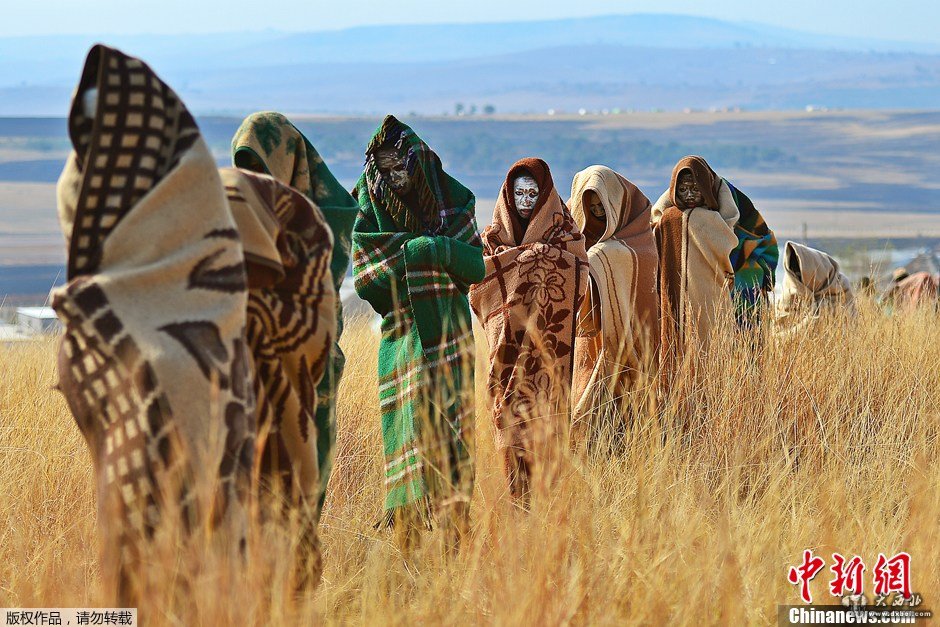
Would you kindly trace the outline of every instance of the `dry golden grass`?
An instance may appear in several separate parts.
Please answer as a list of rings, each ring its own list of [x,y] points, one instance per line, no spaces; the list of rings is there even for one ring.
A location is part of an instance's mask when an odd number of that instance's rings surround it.
[[[437,531],[406,562],[386,532],[373,529],[383,494],[375,373],[376,337],[366,324],[350,324],[342,342],[350,360],[339,399],[340,431],[336,463],[320,531],[326,571],[319,589],[309,598],[294,600],[286,584],[287,545],[273,541],[254,546],[246,573],[233,577],[206,565],[196,580],[175,585],[171,560],[160,566],[153,594],[139,609],[145,623],[186,625],[359,623],[640,624],[764,624],[776,622],[776,604],[798,602],[798,591],[786,581],[787,571],[808,547],[831,563],[831,552],[861,556],[866,562],[866,593],[871,594],[871,569],[878,554],[907,550],[913,557],[912,582],[929,607],[940,584],[940,328],[936,314],[924,312],[887,319],[867,302],[853,325],[826,324],[802,338],[777,343],[764,332],[762,347],[755,351],[734,337],[721,338],[707,358],[698,384],[685,398],[695,415],[678,417],[671,406],[660,417],[646,416],[628,433],[623,453],[615,457],[572,455],[553,499],[536,500],[529,515],[509,506],[493,447],[493,434],[484,409],[478,412],[476,489],[471,536],[455,559],[442,559]],[[95,512],[89,455],[60,395],[51,389],[56,378],[52,342],[0,349],[0,606],[108,606],[110,593],[102,589],[96,555]],[[812,582],[815,598],[828,603],[828,569]],[[482,364],[478,365],[478,398],[483,408]]]

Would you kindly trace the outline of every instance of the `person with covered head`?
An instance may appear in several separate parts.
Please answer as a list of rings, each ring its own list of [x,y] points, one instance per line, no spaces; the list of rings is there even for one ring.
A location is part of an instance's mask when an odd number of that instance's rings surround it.
[[[421,524],[429,526],[432,516],[447,527],[455,543],[466,529],[473,484],[474,405],[473,400],[473,333],[467,294],[470,285],[484,278],[482,249],[474,216],[475,198],[471,191],[443,171],[440,159],[412,129],[389,114],[367,146],[365,169],[354,190],[361,210],[353,231],[353,263],[356,292],[382,316],[378,362],[379,392],[385,463],[386,498],[384,523],[393,525],[402,548],[410,547]]]
[[[651,202],[639,189],[625,178],[605,166],[592,166],[575,175],[568,204],[576,224],[584,234],[590,268],[588,292],[581,310],[581,331],[575,345],[575,368],[573,378],[574,413],[578,424],[608,405],[612,412],[619,414],[622,408],[621,400],[631,391],[641,372],[651,374],[659,339],[659,306],[657,294],[658,258],[655,239],[650,224]]]
[[[922,305],[929,305],[935,308],[939,306],[938,296],[940,292],[940,276],[931,274],[925,271],[920,271],[910,274],[906,268],[902,267],[896,269],[892,274],[892,281],[882,298],[881,302],[891,308],[891,310],[900,312],[913,310]]]
[[[340,289],[349,267],[352,228],[359,209],[358,204],[337,180],[310,141],[282,114],[271,111],[253,113],[243,121],[232,140],[232,162],[238,168],[269,175],[278,181],[293,188],[312,201],[325,220],[332,234],[333,245],[329,268],[335,294],[335,331],[330,338],[332,349],[326,360],[324,375],[316,388],[317,406],[315,410],[315,436],[319,486],[317,494],[313,495],[317,518],[321,513],[332,466],[336,434],[336,398],[346,359],[338,343],[343,329],[343,313]]]
[[[469,300],[485,331],[490,353],[489,391],[497,438],[497,447],[503,460],[510,493],[525,505],[534,486],[549,487],[555,471],[554,454],[564,445],[560,438],[568,428],[569,402],[578,312],[588,286],[588,266],[584,238],[555,188],[548,165],[540,159],[526,157],[513,165],[506,176],[494,212],[493,223],[483,231],[486,277],[471,289]]]
[[[729,254],[729,261],[734,275],[731,287],[736,317],[740,326],[746,328],[757,320],[767,300],[767,295],[773,291],[779,252],[775,236],[749,198],[727,180],[717,175],[701,156],[689,156],[680,160],[674,168],[669,188],[658,200],[653,212],[654,221],[665,207],[670,205],[686,211],[701,207],[713,210],[729,217],[736,212],[738,217],[731,224],[736,241]]]
[[[144,62],[101,44],[90,50],[67,122],[73,148],[58,183],[58,215],[68,247],[67,283],[53,292],[52,304],[64,327],[58,354],[59,387],[89,448],[94,468],[105,590],[114,591],[122,606],[135,606],[145,593],[152,573],[143,567],[155,538],[179,532],[183,536],[173,548],[189,546],[195,532],[208,531],[235,563],[247,538],[250,478],[254,460],[254,399],[249,351],[245,341],[247,285],[243,247],[212,155],[185,103]]]
[[[729,185],[717,177],[704,160],[698,157],[686,157],[674,167],[669,189],[651,209],[651,218],[659,255],[660,339],[660,376],[667,390],[671,386],[679,365],[688,348],[705,344],[723,311],[731,307],[730,290],[734,280],[734,269],[730,257],[738,242],[734,229],[740,215]]]
[[[53,304],[66,326],[60,354],[60,386],[93,452],[99,483],[100,522],[106,539],[105,576],[115,578],[119,596],[132,599],[139,590],[139,562],[160,525],[169,521],[171,529],[212,531],[215,545],[246,555],[249,495],[260,486],[250,480],[260,464],[256,449],[276,440],[281,458],[277,468],[262,462],[261,480],[284,479],[284,495],[294,497],[288,509],[302,514],[293,579],[298,589],[314,588],[321,570],[313,509],[320,492],[313,418],[316,392],[335,333],[335,293],[329,265],[333,247],[331,233],[319,209],[301,193],[271,177],[234,169],[218,170],[194,120],[177,96],[141,61],[99,45],[91,51],[69,121],[75,148],[58,183],[60,216],[69,246],[69,284],[55,294]],[[182,520],[167,519],[167,512],[182,514]]]
[[[250,351],[255,397],[259,480],[259,511],[265,521],[295,521],[294,588],[308,591],[318,584],[322,569],[317,529],[322,491],[317,420],[318,386],[327,371],[337,329],[335,288],[330,266],[333,250],[333,236],[321,211],[306,195],[270,176],[236,168],[222,168],[220,174],[246,260],[248,296],[245,340]]]
[[[805,329],[819,317],[827,315],[854,315],[856,310],[854,293],[847,277],[840,269],[839,263],[827,253],[789,240],[785,245],[784,262],[785,276],[781,295],[776,304],[777,309],[775,322],[778,332],[791,334]]]

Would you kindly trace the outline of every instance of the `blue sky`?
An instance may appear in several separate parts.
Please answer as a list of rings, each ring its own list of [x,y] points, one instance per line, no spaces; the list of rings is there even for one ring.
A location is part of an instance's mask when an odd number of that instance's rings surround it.
[[[210,32],[272,29],[311,31],[372,24],[497,21],[556,18],[621,13],[673,13],[705,16],[728,20],[751,21],[821,33],[916,42],[940,42],[940,0],[720,0],[705,3],[701,0],[511,0],[278,0],[263,2],[250,0],[19,0],[4,3],[0,36],[73,33],[80,34]]]

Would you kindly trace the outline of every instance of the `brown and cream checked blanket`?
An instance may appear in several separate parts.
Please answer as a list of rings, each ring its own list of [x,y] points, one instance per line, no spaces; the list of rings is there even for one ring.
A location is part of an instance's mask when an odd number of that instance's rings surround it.
[[[185,106],[145,63],[100,44],[90,50],[70,113],[69,133],[74,148],[58,183],[59,218],[68,244],[68,283],[54,292],[53,305],[65,327],[59,351],[60,387],[89,446],[95,470],[106,577],[114,577],[120,598],[134,598],[133,573],[143,545],[162,521],[186,530],[210,527],[232,547],[240,547],[246,532],[246,504],[253,454],[254,399],[245,334],[247,291],[242,249],[213,157]],[[86,114],[82,96],[90,89],[97,89],[97,106]]]
[[[483,231],[485,278],[470,289],[470,304],[484,328],[490,352],[489,392],[496,429],[497,447],[502,456],[512,496],[527,498],[534,475],[542,474],[540,481],[551,483],[552,456],[569,424],[569,404],[577,314],[587,287],[588,264],[583,237],[555,188],[548,165],[540,159],[526,158],[512,166],[503,185],[494,212],[493,223]],[[515,177],[529,173],[539,183],[539,197],[526,225],[521,222],[512,196]]]
[[[590,269],[590,287],[582,309],[579,337],[575,344],[575,365],[573,377],[574,421],[583,422],[611,401],[619,412],[617,400],[629,394],[641,368],[650,373],[654,364],[659,338],[659,306],[657,293],[658,257],[655,240],[650,224],[651,202],[635,185],[609,168],[602,166],[591,166],[575,175],[568,205],[577,226],[584,233],[589,245],[587,252]],[[590,212],[583,199],[588,191],[596,192],[606,215],[600,219]]]

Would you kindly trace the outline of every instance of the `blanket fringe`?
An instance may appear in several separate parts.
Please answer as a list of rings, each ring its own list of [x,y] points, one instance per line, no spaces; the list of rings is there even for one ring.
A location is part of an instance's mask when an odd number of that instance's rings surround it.
[[[430,498],[426,496],[403,506],[392,508],[384,511],[377,522],[372,527],[378,530],[394,528],[396,515],[399,510],[406,508],[413,509],[418,518],[422,523],[426,530],[431,531],[433,528],[432,519],[433,521]]]

